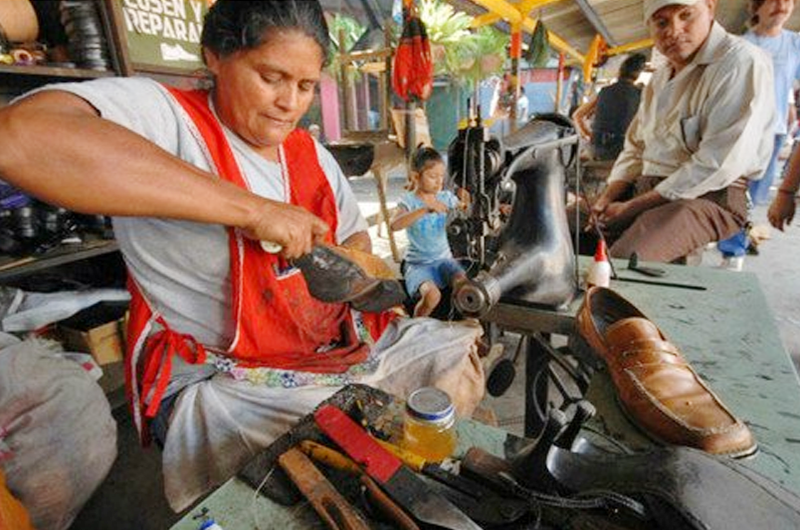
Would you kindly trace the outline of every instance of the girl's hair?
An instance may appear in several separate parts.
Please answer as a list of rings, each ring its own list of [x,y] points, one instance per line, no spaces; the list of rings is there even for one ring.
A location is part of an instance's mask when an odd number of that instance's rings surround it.
[[[765,2],[767,0],[750,0],[748,3],[748,12],[750,16],[748,24],[751,28],[756,26],[759,22],[759,18],[757,12]]]
[[[240,50],[255,48],[262,44],[270,32],[284,30],[298,30],[312,39],[320,46],[327,64],[330,42],[330,38],[323,12],[318,0],[217,0],[205,16],[201,39],[201,45],[221,57],[226,57]]]
[[[749,28],[753,28],[759,24],[759,18],[757,12],[763,5],[767,0],[749,0],[748,5],[748,12],[750,16],[748,23]]]
[[[416,173],[421,173],[429,163],[444,162],[442,155],[436,150],[431,147],[427,147],[421,145],[415,152],[412,158],[411,165],[411,170]]]
[[[440,153],[434,149],[420,144],[411,159],[411,177],[405,187],[407,190],[412,191],[416,190],[418,183],[418,178],[427,166],[434,163],[444,163],[444,159]]]

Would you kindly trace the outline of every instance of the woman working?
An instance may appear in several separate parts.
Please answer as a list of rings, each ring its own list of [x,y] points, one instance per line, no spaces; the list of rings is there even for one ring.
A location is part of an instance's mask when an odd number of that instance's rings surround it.
[[[469,414],[482,396],[483,376],[475,351],[480,328],[467,324],[447,325],[428,319],[388,319],[357,315],[345,304],[323,304],[311,298],[303,279],[290,262],[321,242],[369,251],[371,244],[354,196],[332,156],[308,135],[294,127],[312,103],[328,52],[329,36],[320,5],[314,0],[217,1],[207,14],[202,37],[203,55],[214,82],[212,91],[181,92],[144,78],[110,79],[48,87],[0,111],[0,135],[5,139],[0,161],[2,178],[49,202],[82,212],[113,215],[116,236],[130,272],[133,298],[129,334],[128,377],[134,415],[145,439],[151,431],[162,443],[166,495],[174,510],[183,510],[211,487],[227,478],[317,404],[350,381],[368,384],[402,396],[419,386],[435,385],[449,392],[463,414]],[[260,240],[274,241],[284,248],[279,256],[263,251]]]

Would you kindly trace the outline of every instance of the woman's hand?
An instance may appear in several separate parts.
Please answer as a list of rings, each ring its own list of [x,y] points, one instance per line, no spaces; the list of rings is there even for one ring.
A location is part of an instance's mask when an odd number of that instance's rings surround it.
[[[282,247],[281,253],[287,260],[299,257],[310,252],[315,243],[321,241],[329,229],[328,225],[319,218],[302,208],[297,206],[265,200],[263,204],[257,211],[250,222],[242,228],[244,235],[250,239],[273,242]]]
[[[795,197],[787,193],[778,193],[769,208],[767,217],[771,225],[779,230],[784,231],[785,226],[788,226],[793,220],[796,209]]]

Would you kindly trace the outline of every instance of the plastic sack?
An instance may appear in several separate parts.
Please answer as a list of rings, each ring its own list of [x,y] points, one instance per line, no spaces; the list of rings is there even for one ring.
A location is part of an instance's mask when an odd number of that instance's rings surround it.
[[[0,528],[11,530],[34,530],[30,523],[29,517],[24,507],[8,490],[5,483],[5,478],[1,468],[0,471]]]
[[[53,354],[42,341],[32,339],[0,349],[0,466],[6,474],[8,489],[27,509],[34,527],[40,530],[59,530],[68,528],[83,506],[107,475],[117,455],[117,430],[108,402],[102,390],[79,364]]]
[[[130,301],[130,295],[126,289],[93,289],[82,291],[63,291],[52,293],[40,293],[15,290],[14,297],[2,317],[2,330],[8,332],[21,332],[35,330],[52,323],[69,317],[88,307],[102,301]]]
[[[425,101],[431,96],[433,85],[433,65],[429,42],[424,23],[414,13],[410,13],[405,19],[401,37],[393,58],[392,73],[392,86],[397,95],[405,101],[410,101],[412,97]]]

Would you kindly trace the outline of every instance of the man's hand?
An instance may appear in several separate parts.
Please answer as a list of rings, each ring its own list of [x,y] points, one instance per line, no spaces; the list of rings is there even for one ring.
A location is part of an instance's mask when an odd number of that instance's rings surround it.
[[[632,200],[623,202],[613,202],[607,205],[597,216],[598,222],[601,227],[620,225],[632,220],[639,212],[635,207]]]
[[[795,214],[796,208],[795,198],[791,195],[787,193],[778,193],[769,208],[767,217],[772,226],[782,231],[792,222]]]
[[[281,253],[287,260],[299,257],[310,252],[315,243],[321,241],[329,229],[328,225],[319,218],[300,207],[266,200],[255,216],[247,226],[243,227],[243,233],[248,238],[276,243],[282,247]]]
[[[607,226],[615,226],[628,224],[643,212],[656,207],[667,202],[667,200],[657,192],[652,190],[624,202],[616,201],[604,203],[610,195],[602,195],[595,204],[593,208],[598,225],[601,229]]]

